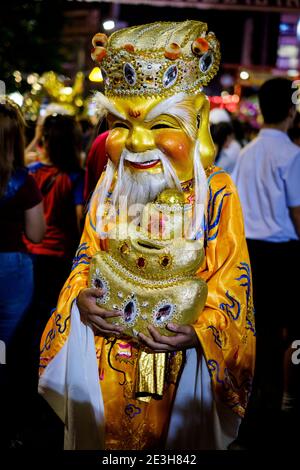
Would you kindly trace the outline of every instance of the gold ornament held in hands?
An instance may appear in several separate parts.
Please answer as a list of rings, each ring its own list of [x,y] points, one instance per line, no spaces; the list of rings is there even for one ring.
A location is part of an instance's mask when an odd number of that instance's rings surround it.
[[[164,335],[174,335],[166,327],[168,323],[191,324],[195,322],[204,307],[207,296],[207,286],[205,281],[199,278],[196,274],[204,259],[203,241],[187,240],[183,238],[174,238],[167,236],[177,231],[174,225],[178,223],[178,207],[182,207],[182,194],[175,190],[166,190],[157,197],[158,202],[150,203],[145,206],[144,212],[148,210],[151,215],[164,216],[165,220],[164,233],[159,232],[153,237],[148,232],[148,219],[142,216],[142,226],[137,237],[131,236],[124,240],[110,239],[109,244],[109,250],[97,253],[91,261],[89,285],[103,289],[104,293],[97,301],[98,305],[108,310],[118,310],[122,312],[122,316],[109,319],[106,321],[126,327],[124,333],[135,338],[141,332],[149,336],[148,325],[153,325]]]

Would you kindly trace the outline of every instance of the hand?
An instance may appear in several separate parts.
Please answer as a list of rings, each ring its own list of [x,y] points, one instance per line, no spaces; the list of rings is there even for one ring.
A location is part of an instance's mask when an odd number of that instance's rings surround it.
[[[122,315],[122,312],[114,310],[112,311],[108,311],[98,306],[96,303],[97,298],[99,298],[106,292],[102,289],[94,288],[87,288],[82,290],[79,294],[77,298],[77,304],[81,317],[81,321],[85,324],[90,324],[93,328],[95,335],[103,336],[108,335],[120,336],[124,328],[122,327],[108,323],[105,319],[115,317]]]
[[[37,140],[41,140],[43,131],[43,126],[45,119],[45,117],[43,116],[39,116],[36,123],[34,139]]]
[[[148,329],[150,333],[152,338],[149,337],[141,333],[139,335],[141,342],[146,346],[154,353],[176,351],[196,347],[199,343],[198,337],[193,327],[189,325],[177,325],[170,323],[167,325],[167,329],[173,332],[176,332],[176,335],[172,336],[165,336],[160,334],[154,326],[149,326]]]

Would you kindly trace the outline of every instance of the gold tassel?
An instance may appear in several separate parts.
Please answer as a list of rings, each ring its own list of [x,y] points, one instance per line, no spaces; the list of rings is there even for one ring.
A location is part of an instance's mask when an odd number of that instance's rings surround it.
[[[135,388],[136,397],[140,400],[148,403],[153,395],[158,398],[163,396],[164,382],[166,369],[167,355],[166,353],[148,353],[141,351],[137,367],[137,376]]]

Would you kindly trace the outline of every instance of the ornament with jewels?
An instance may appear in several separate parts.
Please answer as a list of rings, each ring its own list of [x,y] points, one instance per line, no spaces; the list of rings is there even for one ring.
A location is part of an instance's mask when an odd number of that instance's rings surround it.
[[[143,211],[141,228],[133,231],[133,236],[123,240],[110,238],[109,251],[101,251],[95,255],[91,261],[89,279],[90,286],[103,289],[103,295],[97,299],[97,304],[109,310],[115,309],[122,312],[122,316],[108,319],[109,322],[126,327],[123,333],[136,338],[140,332],[149,335],[148,326],[152,324],[164,335],[175,335],[165,327],[171,322],[185,325],[194,323],[197,319],[205,304],[207,296],[207,286],[205,281],[195,275],[204,261],[203,240],[187,240],[183,237],[185,209],[191,209],[184,202],[183,194],[177,190],[169,190],[162,191],[155,203],[148,203]]]

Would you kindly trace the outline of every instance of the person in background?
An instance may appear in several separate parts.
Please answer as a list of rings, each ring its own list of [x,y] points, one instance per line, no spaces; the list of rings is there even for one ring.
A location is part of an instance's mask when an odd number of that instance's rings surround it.
[[[297,113],[292,126],[288,131],[288,134],[292,142],[297,145],[300,146],[300,114],[298,111]]]
[[[84,187],[84,197],[85,201],[88,201],[95,188],[98,181],[106,165],[108,160],[105,148],[106,140],[109,133],[107,130],[96,137],[92,144],[91,148],[88,154],[86,162],[86,167]]]
[[[238,159],[232,176],[237,186],[242,205],[245,221],[245,228],[253,274],[254,302],[256,310],[257,344],[256,385],[254,389],[258,407],[266,422],[273,423],[265,417],[267,412],[277,421],[280,408],[285,411],[294,409],[295,399],[295,383],[299,383],[299,373],[291,360],[292,350],[290,346],[294,340],[300,339],[300,327],[298,300],[298,278],[293,273],[300,265],[300,187],[299,183],[300,171],[300,149],[289,139],[287,132],[295,116],[295,106],[292,101],[293,90],[291,81],[283,78],[275,78],[264,83],[259,92],[259,102],[264,121],[264,126],[255,139],[243,149]],[[282,375],[282,366],[284,354],[284,381]]]
[[[87,146],[86,153],[87,155],[85,164],[84,198],[87,203],[89,201],[99,179],[106,166],[108,160],[105,147],[108,134],[108,126],[106,118],[103,114],[102,108],[99,108],[100,114],[98,117],[98,123],[95,125],[93,134],[90,140],[89,146]]]
[[[240,145],[240,148],[245,146],[249,141],[247,134],[247,130],[250,125],[249,123],[243,122],[237,117],[233,117],[231,121],[235,137],[235,138]]]
[[[227,122],[219,122],[219,123],[211,125],[211,133],[217,152],[215,161],[216,165],[224,169],[227,173],[231,174],[235,165],[237,157],[241,149],[241,145],[239,143],[235,138],[234,130],[232,124]]]
[[[78,121],[82,131],[82,150],[85,154],[88,153],[89,148],[92,137],[93,139],[94,127],[90,119],[86,118],[82,118]]]
[[[47,163],[45,152],[43,151],[42,138],[42,132],[44,120],[49,116],[61,115],[65,115],[70,116],[69,112],[64,106],[57,103],[52,102],[46,105],[42,104],[39,110],[39,114],[34,125],[31,120],[30,122],[26,122],[26,133],[25,162],[26,166],[39,161]],[[84,151],[84,139],[82,135],[82,140],[80,144]]]
[[[25,151],[25,163],[27,166],[33,163],[38,161],[42,161],[43,157],[42,147],[41,142],[42,134],[41,136],[43,118],[40,116],[36,122],[34,130],[34,134],[32,139],[30,141],[26,146]]]
[[[58,295],[70,266],[80,236],[83,211],[83,189],[84,173],[81,168],[79,159],[81,147],[81,133],[80,128],[73,117],[59,114],[47,116],[43,124],[41,134],[43,149],[43,158],[41,162],[36,162],[29,166],[29,171],[35,180],[43,196],[45,217],[47,224],[47,229],[43,241],[37,244],[32,244],[29,240],[26,243],[28,250],[34,257],[36,284],[36,308],[42,315],[47,317],[57,301]]]
[[[5,98],[0,103],[0,170],[1,174],[0,185],[0,216],[1,220],[0,243],[0,274],[1,278],[0,287],[0,321],[1,339],[8,343],[12,337],[18,323],[30,304],[33,290],[33,272],[32,263],[22,239],[23,232],[33,246],[42,241],[45,231],[45,224],[43,212],[42,196],[33,177],[29,175],[24,166],[24,123],[23,118],[16,104]],[[16,294],[12,295],[12,288]]]
[[[0,215],[1,222],[0,241],[0,339],[6,347],[6,364],[1,366],[0,386],[1,390],[1,433],[5,432],[5,436],[0,438],[0,445],[5,445],[5,441],[10,440],[18,414],[18,405],[20,399],[15,400],[15,391],[19,389],[15,382],[16,372],[15,366],[19,350],[13,342],[18,328],[30,306],[32,300],[34,287],[33,278],[33,265],[22,239],[23,232],[33,245],[42,241],[45,231],[45,224],[43,212],[42,196],[33,177],[29,175],[24,166],[24,120],[17,105],[5,97],[1,97],[0,106]]]

